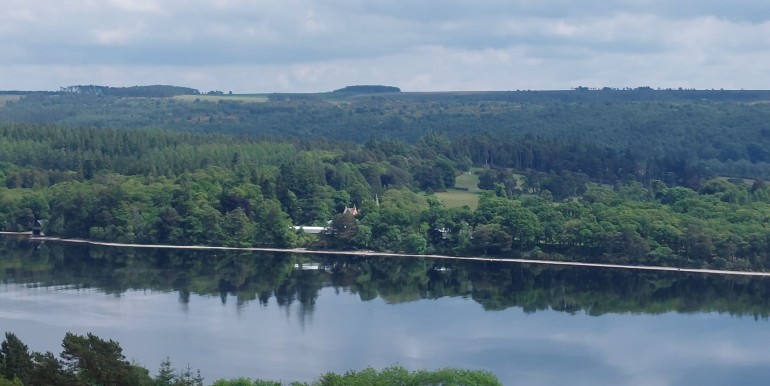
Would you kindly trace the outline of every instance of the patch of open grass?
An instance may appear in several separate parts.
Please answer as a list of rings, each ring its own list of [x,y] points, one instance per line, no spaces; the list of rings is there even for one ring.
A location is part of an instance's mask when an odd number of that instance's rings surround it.
[[[479,195],[477,192],[473,192],[457,190],[451,190],[446,192],[437,192],[436,195],[446,208],[450,208],[461,207],[466,205],[474,211],[478,206]]]
[[[455,187],[468,192],[473,193],[477,193],[481,191],[478,187],[479,180],[479,176],[473,171],[469,171],[462,174],[456,177],[455,183]]]
[[[268,97],[264,95],[249,95],[246,94],[242,95],[182,95],[174,96],[173,99],[190,102],[195,102],[196,100],[209,102],[228,101],[235,101],[247,103],[262,103],[268,101]]]
[[[478,171],[483,169],[475,168],[469,171],[457,176],[455,182],[455,189],[450,189],[445,192],[437,192],[436,195],[446,208],[451,208],[467,206],[474,210],[478,207],[479,194],[482,190],[478,188],[479,178]]]

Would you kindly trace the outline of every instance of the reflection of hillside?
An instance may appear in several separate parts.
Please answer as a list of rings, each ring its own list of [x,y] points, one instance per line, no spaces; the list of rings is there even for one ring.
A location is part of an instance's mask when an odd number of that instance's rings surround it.
[[[45,286],[65,285],[80,288],[92,288],[118,295],[129,290],[177,291],[181,302],[188,302],[191,294],[221,297],[223,302],[233,295],[239,305],[254,301],[267,305],[272,299],[282,308],[298,302],[303,313],[312,313],[320,289],[330,286],[359,296],[363,302],[380,297],[390,304],[451,296],[471,297],[489,311],[519,306],[528,312],[550,310],[597,315],[608,313],[717,312],[766,318],[770,315],[770,281],[764,278],[618,270],[533,266],[487,262],[456,262],[409,258],[319,257],[313,259],[289,254],[125,249],[47,243],[37,247],[24,240],[4,238],[0,240],[0,281]],[[300,269],[307,266],[319,269]]]
[[[445,296],[470,296],[469,283],[466,278],[466,271],[462,270],[441,271],[437,270],[436,261],[431,259],[358,258],[344,257],[337,257],[336,262],[344,262],[340,269],[335,270],[332,280],[332,284],[337,287],[347,288],[354,293],[358,293],[362,300],[369,300],[378,296],[390,303],[398,303],[418,300],[439,298]]]
[[[549,309],[574,313],[581,312],[591,315],[599,315],[607,313],[649,313],[654,314],[673,311],[686,313],[697,312],[726,312],[736,315],[750,315],[758,317],[768,317],[770,309],[770,281],[763,279],[729,276],[694,274],[685,274],[670,272],[636,272],[623,270],[532,267],[490,263],[488,268],[473,271],[471,279],[474,285],[473,298],[488,309],[502,309],[513,306],[520,307],[529,312]]]

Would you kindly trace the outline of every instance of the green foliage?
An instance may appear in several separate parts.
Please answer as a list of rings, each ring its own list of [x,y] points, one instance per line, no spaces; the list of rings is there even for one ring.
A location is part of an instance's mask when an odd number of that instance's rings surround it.
[[[8,380],[21,381],[25,383],[29,383],[32,370],[32,360],[31,355],[26,345],[21,342],[16,335],[10,332],[6,332],[5,339],[0,346],[0,375]]]
[[[449,369],[443,369],[435,371],[422,370],[411,372],[399,366],[391,366],[380,371],[370,368],[359,371],[349,371],[342,375],[334,373],[327,373],[313,384],[320,386],[342,386],[365,385],[379,386],[396,385],[435,386],[443,385],[464,386],[476,385],[481,386],[502,385],[492,373],[482,371]]]
[[[66,385],[74,383],[75,381],[69,373],[65,372],[61,362],[50,352],[43,353],[33,353],[33,369],[30,382],[29,383],[33,385]]]
[[[20,379],[16,378],[10,380],[0,377],[0,386],[22,386],[24,385]]]
[[[769,215],[770,191],[762,179],[712,178],[720,171],[735,177],[770,177],[770,153],[762,150],[770,145],[762,128],[770,110],[766,104],[733,103],[762,94],[682,91],[610,90],[600,92],[508,93],[468,96],[392,94],[381,96],[337,97],[332,103],[324,95],[292,100],[277,97],[263,104],[223,101],[219,103],[123,98],[131,92],[185,92],[192,91],[151,85],[149,89],[116,90],[94,86],[77,86],[54,95],[33,93],[0,107],[0,118],[29,123],[0,125],[0,230],[29,231],[36,220],[47,220],[45,230],[48,235],[133,243],[167,243],[197,245],[297,247],[314,245],[337,249],[369,249],[418,253],[515,255],[532,251],[579,254],[585,260],[738,269],[766,269],[770,264],[770,245],[764,219]],[[332,219],[332,231],[320,241],[306,234],[298,238],[293,225],[324,226]],[[457,212],[438,208],[423,193],[443,190],[440,197],[456,199]],[[486,189],[480,196],[452,197],[454,186],[470,190]],[[337,216],[349,205],[362,209],[355,221]],[[148,129],[149,125],[205,132],[218,127],[218,134]],[[725,100],[725,104],[702,101],[696,95]],[[472,166],[479,174],[461,174]]]
[[[74,384],[116,386],[120,385],[135,386],[203,386],[203,379],[199,372],[193,372],[189,367],[179,371],[175,370],[168,358],[162,361],[157,375],[154,379],[150,378],[147,369],[126,361],[119,344],[111,340],[104,340],[90,333],[84,336],[67,333],[62,342],[61,361],[57,361],[53,354],[27,353],[27,347],[12,333],[6,331],[6,338],[2,345],[3,349],[0,362],[3,372],[0,376],[0,386],[43,385],[67,385]],[[496,377],[489,372],[453,369],[444,369],[432,372],[424,370],[410,372],[394,365],[379,372],[371,368],[359,372],[350,371],[341,376],[329,372],[322,376],[312,385],[391,385],[398,384],[421,385],[499,385]],[[228,380],[217,380],[212,386],[279,386],[281,382],[240,378]],[[300,386],[308,384],[295,382],[290,385]]]
[[[154,385],[148,371],[142,367],[126,361],[119,344],[111,340],[106,341],[94,335],[81,336],[68,333],[62,342],[61,360],[57,360],[52,353],[28,352],[27,348],[13,333],[7,332],[6,337],[2,344],[2,355],[0,355],[0,385],[60,385],[83,384],[148,386]]]
[[[189,366],[180,370],[176,370],[173,366],[170,358],[166,358],[161,362],[158,373],[151,383],[152,386],[203,386],[203,379],[199,371],[193,372]]]
[[[125,382],[135,374],[130,363],[126,360],[118,343],[111,340],[106,341],[90,333],[84,336],[67,333],[62,342],[63,350],[61,354],[62,362],[65,373],[78,381],[86,384],[117,385]]]
[[[349,213],[339,213],[333,217],[323,236],[327,246],[333,249],[347,249],[355,245],[353,241],[358,232],[358,226],[357,221],[353,214]]]
[[[475,227],[472,236],[472,243],[475,249],[481,251],[485,257],[488,253],[497,254],[511,250],[512,236],[499,224],[492,224],[481,224]]]
[[[212,386],[282,386],[282,383],[277,381],[257,380],[253,380],[246,378],[237,378],[239,379],[223,380],[218,380],[214,382]],[[294,383],[291,385],[301,385],[298,383]]]

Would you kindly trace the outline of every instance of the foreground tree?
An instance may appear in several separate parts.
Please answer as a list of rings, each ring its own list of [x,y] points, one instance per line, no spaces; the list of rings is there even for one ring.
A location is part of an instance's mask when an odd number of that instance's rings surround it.
[[[78,383],[93,385],[148,385],[152,383],[146,370],[134,365],[127,361],[119,344],[111,340],[104,340],[90,333],[84,336],[67,333],[64,338],[62,344],[63,350],[61,355],[64,373]]]
[[[18,379],[28,385],[32,368],[32,359],[27,347],[14,333],[6,332],[5,339],[0,346],[0,372],[2,376],[9,380]]]

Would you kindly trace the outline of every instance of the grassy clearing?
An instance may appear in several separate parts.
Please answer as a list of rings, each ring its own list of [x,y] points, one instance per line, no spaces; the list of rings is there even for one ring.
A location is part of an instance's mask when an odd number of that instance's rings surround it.
[[[436,195],[446,208],[450,208],[461,207],[465,205],[474,210],[478,207],[479,194],[466,191],[455,190],[451,190],[446,192],[437,192]]]
[[[182,95],[174,96],[173,99],[190,102],[201,101],[213,102],[224,101],[234,101],[248,103],[262,103],[268,101],[268,97],[264,95],[251,95],[245,94],[243,95]]]
[[[19,101],[22,97],[21,95],[0,95],[0,106],[4,106],[6,103],[11,102],[15,102]]]
[[[480,190],[477,185],[479,181],[479,177],[475,170],[464,173],[456,177],[455,185],[457,189],[451,189],[445,192],[439,192],[435,194],[447,208],[461,207],[466,205],[474,210],[477,208]]]
[[[467,192],[478,193],[482,190],[478,189],[479,177],[474,170],[470,172],[466,172],[456,177],[455,184],[456,187],[466,191],[467,188]]]

